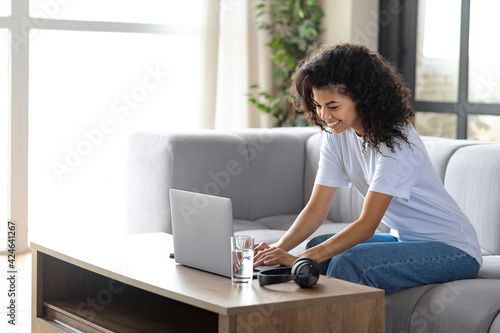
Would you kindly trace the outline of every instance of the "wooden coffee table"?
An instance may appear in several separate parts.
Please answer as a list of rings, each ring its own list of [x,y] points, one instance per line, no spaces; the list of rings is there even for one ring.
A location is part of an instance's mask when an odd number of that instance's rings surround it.
[[[251,288],[240,288],[232,286],[231,279],[176,264],[169,256],[173,249],[171,235],[159,233],[96,238],[84,241],[66,240],[49,240],[30,243],[33,250],[33,291],[32,332],[73,332],[72,328],[85,332],[283,332],[384,332],[384,291],[377,289],[358,285],[339,280],[321,276],[317,284],[310,289],[302,289],[292,282],[260,287],[255,279]]]

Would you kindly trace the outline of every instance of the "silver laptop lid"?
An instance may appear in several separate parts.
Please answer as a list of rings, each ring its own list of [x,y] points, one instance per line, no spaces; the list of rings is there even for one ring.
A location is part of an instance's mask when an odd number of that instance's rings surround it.
[[[233,234],[233,217],[231,199],[175,189],[170,189],[170,199],[175,259],[177,263],[229,277],[231,276],[231,254],[230,238]]]

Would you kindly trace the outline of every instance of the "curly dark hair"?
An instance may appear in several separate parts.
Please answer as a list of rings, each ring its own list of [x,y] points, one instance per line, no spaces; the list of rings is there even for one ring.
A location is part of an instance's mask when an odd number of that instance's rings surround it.
[[[401,147],[398,138],[409,144],[408,139],[402,131],[402,127],[414,121],[414,112],[409,100],[411,93],[402,76],[393,64],[376,52],[372,52],[364,45],[344,43],[333,46],[323,46],[313,52],[297,66],[290,92],[294,105],[297,110],[306,112],[309,123],[319,126],[324,132],[326,123],[322,121],[316,111],[312,89],[332,88],[337,90],[337,92],[350,98],[355,102],[357,111],[361,114],[364,133],[364,142],[378,151],[380,143],[384,143],[394,152],[396,146]]]

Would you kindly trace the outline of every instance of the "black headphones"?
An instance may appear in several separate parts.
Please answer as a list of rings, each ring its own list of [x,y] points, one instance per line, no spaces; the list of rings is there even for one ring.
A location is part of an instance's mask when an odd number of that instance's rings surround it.
[[[266,270],[259,272],[257,276],[260,286],[282,283],[293,280],[298,285],[302,288],[310,288],[318,281],[320,273],[319,265],[314,259],[307,257],[301,257],[295,261],[293,267],[291,268],[286,267]]]

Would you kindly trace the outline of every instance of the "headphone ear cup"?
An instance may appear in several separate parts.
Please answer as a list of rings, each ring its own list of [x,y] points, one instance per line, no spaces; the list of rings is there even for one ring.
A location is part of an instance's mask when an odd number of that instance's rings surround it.
[[[320,273],[319,265],[316,260],[308,257],[301,257],[295,261],[291,271],[292,276],[298,277],[294,280],[296,284],[303,288],[309,288],[313,286],[318,281]]]

